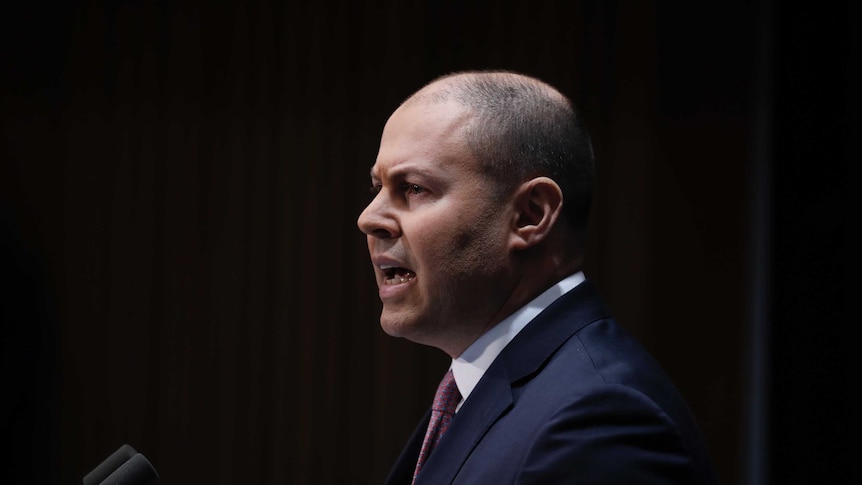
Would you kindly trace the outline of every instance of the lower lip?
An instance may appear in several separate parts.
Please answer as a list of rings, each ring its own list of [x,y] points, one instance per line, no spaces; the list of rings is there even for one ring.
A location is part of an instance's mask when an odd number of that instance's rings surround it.
[[[415,281],[415,277],[398,284],[381,284],[379,288],[379,295],[381,299],[386,299],[396,297],[400,295],[406,291]]]

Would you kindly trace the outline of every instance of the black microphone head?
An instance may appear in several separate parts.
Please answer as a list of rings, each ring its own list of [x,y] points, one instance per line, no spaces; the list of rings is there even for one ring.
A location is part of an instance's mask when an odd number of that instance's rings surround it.
[[[149,485],[153,484],[158,480],[159,476],[155,469],[145,456],[140,453],[137,453],[102,481],[100,485]]]
[[[83,477],[83,485],[100,485],[104,480],[108,476],[135,455],[138,454],[136,450],[128,444],[124,444],[89,473]]]

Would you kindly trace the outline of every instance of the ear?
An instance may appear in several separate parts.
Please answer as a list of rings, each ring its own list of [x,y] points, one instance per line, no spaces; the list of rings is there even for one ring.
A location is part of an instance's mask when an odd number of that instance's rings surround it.
[[[561,214],[563,202],[562,191],[555,181],[547,177],[537,177],[522,184],[516,191],[513,202],[514,206],[514,222],[510,240],[513,249],[525,249],[537,245],[547,237]]]

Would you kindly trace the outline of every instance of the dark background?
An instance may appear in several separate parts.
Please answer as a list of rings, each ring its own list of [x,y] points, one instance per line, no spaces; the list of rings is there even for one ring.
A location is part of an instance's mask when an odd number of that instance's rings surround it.
[[[364,241],[354,222],[369,197],[367,186],[383,123],[402,99],[437,75],[460,69],[508,68],[536,76],[560,88],[580,107],[595,141],[599,175],[586,274],[597,282],[614,313],[656,356],[687,397],[704,431],[723,483],[849,483],[850,472],[850,374],[848,218],[858,219],[849,200],[850,10],[846,2],[823,5],[735,1],[703,6],[668,1],[419,1],[221,2],[58,0],[10,3],[0,9],[0,158],[0,303],[2,307],[2,387],[0,447],[3,484],[73,484],[125,442],[153,461],[164,483],[379,484],[429,402],[448,361],[442,352],[385,336],[378,325],[379,304]]]

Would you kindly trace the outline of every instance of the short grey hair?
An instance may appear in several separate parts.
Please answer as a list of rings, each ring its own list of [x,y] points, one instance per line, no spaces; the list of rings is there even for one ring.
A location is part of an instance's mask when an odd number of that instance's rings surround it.
[[[546,176],[554,180],[562,190],[564,216],[575,230],[582,233],[586,229],[593,192],[595,168],[592,144],[588,133],[578,113],[569,99],[553,87],[533,77],[508,71],[461,71],[438,77],[408,99],[405,104],[419,101],[432,102],[454,100],[468,109],[473,115],[464,132],[466,143],[480,164],[482,171],[495,181],[500,193],[508,194],[520,183],[538,176]]]

